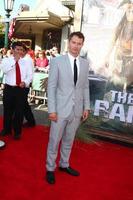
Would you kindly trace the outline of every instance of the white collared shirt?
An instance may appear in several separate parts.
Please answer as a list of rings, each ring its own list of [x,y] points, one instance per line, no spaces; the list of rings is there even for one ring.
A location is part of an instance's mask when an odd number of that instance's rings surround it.
[[[74,61],[76,58],[76,62],[78,70],[78,77],[79,75],[80,67],[79,60],[79,56],[75,57],[77,58],[73,57],[68,51],[68,55],[70,62],[73,75],[74,75]]]
[[[15,64],[16,62],[13,56],[9,56],[11,57],[5,58],[3,59],[1,63],[1,69],[5,75],[5,83],[9,85],[14,86],[16,85],[16,68]],[[23,58],[20,58],[18,62],[20,67],[21,77],[21,81],[26,83],[26,87],[29,87],[29,85],[32,81],[33,77],[33,67],[31,67],[31,63],[27,60]]]

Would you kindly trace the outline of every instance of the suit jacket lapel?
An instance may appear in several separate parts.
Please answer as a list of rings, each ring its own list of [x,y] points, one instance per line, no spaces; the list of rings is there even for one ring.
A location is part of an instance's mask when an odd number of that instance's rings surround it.
[[[79,65],[80,71],[79,69],[79,74],[76,86],[79,84],[82,76],[83,70],[83,66],[82,68],[83,64],[82,60],[79,56]]]
[[[73,75],[70,61],[68,56],[67,53],[65,58],[66,62],[66,63],[68,70],[69,77],[67,78],[70,78],[71,82],[72,80],[74,85]]]

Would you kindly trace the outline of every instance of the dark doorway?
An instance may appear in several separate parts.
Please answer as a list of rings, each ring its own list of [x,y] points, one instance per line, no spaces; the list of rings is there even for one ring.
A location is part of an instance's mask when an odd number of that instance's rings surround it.
[[[57,47],[60,52],[61,37],[61,30],[48,30],[44,32],[44,49],[50,49],[55,46]]]

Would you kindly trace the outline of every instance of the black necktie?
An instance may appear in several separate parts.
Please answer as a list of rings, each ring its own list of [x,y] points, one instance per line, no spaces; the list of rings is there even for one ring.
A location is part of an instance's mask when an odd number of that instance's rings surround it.
[[[78,71],[76,61],[76,59],[74,59],[74,84],[76,85],[78,75]]]

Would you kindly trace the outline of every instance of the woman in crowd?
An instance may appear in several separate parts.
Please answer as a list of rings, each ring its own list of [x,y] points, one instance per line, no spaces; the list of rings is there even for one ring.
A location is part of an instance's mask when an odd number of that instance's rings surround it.
[[[41,51],[40,51],[38,56],[40,56],[36,59],[35,63],[36,67],[40,72],[40,70],[43,71],[43,69],[47,69],[49,62],[47,58],[44,50],[43,50]]]

